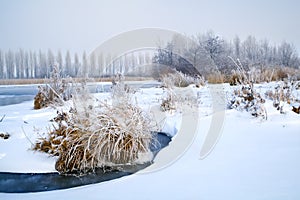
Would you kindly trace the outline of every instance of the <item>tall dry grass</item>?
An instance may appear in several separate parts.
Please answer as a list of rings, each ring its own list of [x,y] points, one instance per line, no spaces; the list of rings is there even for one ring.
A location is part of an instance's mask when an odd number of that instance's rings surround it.
[[[132,165],[142,161],[145,162],[151,161],[153,157],[150,147],[155,141],[151,129],[153,128],[151,117],[135,104],[130,101],[131,90],[126,87],[121,78],[114,82],[111,105],[106,102],[95,102],[92,96],[84,88],[76,90],[72,99],[74,104],[69,111],[58,112],[56,117],[53,121],[53,127],[48,133],[47,137],[41,138],[37,141],[33,149],[37,151],[41,151],[54,156],[58,156],[55,167],[57,171],[63,174],[84,174],[90,172],[94,172],[97,168],[114,167],[118,167],[124,165]]]

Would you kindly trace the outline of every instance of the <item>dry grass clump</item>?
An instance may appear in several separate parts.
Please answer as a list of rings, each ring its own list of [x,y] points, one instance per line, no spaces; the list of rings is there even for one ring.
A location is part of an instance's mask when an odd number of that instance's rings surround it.
[[[241,79],[240,73],[239,75],[235,70],[231,72],[233,73],[228,77],[228,81],[231,86],[235,85],[239,85],[244,81],[242,80]]]
[[[258,83],[264,82],[281,81],[289,79],[296,80],[300,80],[300,71],[296,69],[287,67],[261,67],[256,73],[258,77],[257,82]]]
[[[207,76],[208,83],[214,84],[218,84],[226,82],[225,81],[225,75],[218,71],[214,71]]]
[[[44,85],[45,86],[39,86],[39,91],[35,97],[34,100],[34,109],[40,109],[44,107],[47,107],[54,104],[62,105],[63,101],[69,100],[71,97],[71,81],[60,76],[60,71],[57,66],[55,66],[52,73],[51,74],[51,78],[49,79],[49,83]]]
[[[58,157],[55,167],[57,171],[63,174],[84,174],[90,172],[94,172],[96,168],[113,167],[123,165],[138,163],[140,158],[147,155],[147,162],[152,160],[150,147],[153,142],[153,133],[151,132],[152,124],[149,116],[145,113],[136,105],[134,105],[127,101],[129,99],[119,99],[116,104],[111,105],[101,102],[94,107],[93,102],[88,95],[83,93],[83,95],[73,97],[74,104],[72,109],[67,112],[58,112],[57,117],[53,119],[54,123],[46,138],[40,138],[36,143],[33,149],[37,151],[41,151]],[[114,88],[114,90],[123,90],[114,92],[119,95],[125,89],[120,86]],[[113,93],[113,98],[117,97]]]

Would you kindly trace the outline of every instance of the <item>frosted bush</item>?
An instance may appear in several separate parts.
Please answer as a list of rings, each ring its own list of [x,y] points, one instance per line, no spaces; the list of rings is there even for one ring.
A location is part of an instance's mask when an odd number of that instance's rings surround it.
[[[51,105],[62,105],[64,100],[65,102],[71,98],[72,89],[71,84],[71,79],[62,78],[60,75],[60,71],[57,66],[53,66],[55,67],[51,73],[51,78],[50,78],[48,83],[42,86],[37,87],[39,90],[37,94],[34,99],[34,109],[40,109],[44,107],[47,107]]]
[[[239,87],[239,88],[234,90],[228,102],[228,108],[231,109],[235,109],[241,111],[245,111],[249,112],[252,116],[259,117],[259,116],[265,119],[267,119],[267,114],[266,110],[264,106],[265,101],[261,96],[260,94],[256,92],[253,88],[253,84],[247,85],[248,84],[244,84],[240,86]]]
[[[276,109],[280,111],[281,114],[285,113],[284,109],[284,105],[287,104],[292,106],[293,108],[292,110],[297,113],[297,109],[294,108],[295,103],[299,103],[300,102],[300,98],[297,95],[297,85],[300,83],[292,81],[291,81],[285,80],[287,81],[279,81],[274,88],[274,89],[266,91],[265,94],[266,98],[267,98],[273,101],[273,105]]]
[[[178,108],[177,107],[178,98],[175,93],[172,89],[168,89],[165,91],[165,95],[162,99],[161,107],[162,111],[174,111]]]
[[[162,80],[162,86],[167,88],[171,88],[175,86],[178,87],[186,87],[192,84],[194,84],[198,87],[205,85],[205,81],[203,77],[198,76],[196,77],[192,77],[181,72],[175,71],[174,73],[170,73],[163,75]]]

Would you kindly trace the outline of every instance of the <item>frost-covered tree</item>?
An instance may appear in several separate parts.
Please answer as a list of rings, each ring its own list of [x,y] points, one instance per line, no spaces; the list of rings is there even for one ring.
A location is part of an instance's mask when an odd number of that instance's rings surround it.
[[[29,53],[29,61],[30,65],[29,63],[30,76],[27,78],[35,78],[35,71],[34,73],[35,67],[35,63],[34,54],[31,50]]]
[[[84,51],[82,55],[82,74],[80,74],[84,77],[88,77],[88,61],[86,52]]]
[[[40,49],[39,51],[38,62],[39,64],[37,68],[37,72],[36,73],[38,78],[43,78],[47,77],[47,60],[45,55]]]
[[[10,49],[9,51],[5,53],[5,63],[7,71],[7,78],[15,78],[15,59],[14,54]]]
[[[0,48],[0,78],[2,79],[6,78],[6,72],[4,62],[4,56],[2,51]]]
[[[220,72],[227,73],[228,70],[232,64],[228,58],[232,52],[230,44],[228,43],[223,39],[219,36],[214,34],[213,32],[209,32],[203,36],[202,39],[201,44],[205,50],[207,55],[213,63],[210,67],[210,71],[215,69]]]
[[[233,39],[234,48],[233,46],[234,50],[234,56],[239,59],[240,59],[241,54],[240,50],[241,52],[240,48],[241,50],[241,42],[239,37],[238,36],[234,36],[236,37]]]
[[[61,71],[65,71],[62,69],[64,68],[63,63],[63,57],[61,52],[60,49],[57,53],[56,60],[57,65],[58,63],[58,67]]]
[[[28,51],[25,51],[24,60],[24,78],[30,78],[31,76],[31,69],[30,71],[31,65]]]
[[[298,58],[295,47],[291,44],[288,43],[284,41],[284,42],[280,43],[282,44],[278,47],[278,55],[279,63],[283,66],[297,67],[298,63]]]
[[[104,64],[103,55],[102,53],[98,55],[97,58],[98,71],[98,75],[101,76],[103,75]]]
[[[77,53],[75,53],[74,58],[74,67],[73,65],[75,73],[75,74],[73,75],[78,76],[78,74],[80,67],[80,63],[79,58]]]
[[[32,63],[33,67],[32,65],[33,69],[32,68],[33,71],[33,78],[38,78],[37,72],[38,70],[39,65],[38,64],[37,56],[36,52],[33,52],[33,54],[32,61],[33,59]]]
[[[94,53],[90,55],[90,62],[89,62],[90,64],[88,72],[90,77],[95,77],[96,73],[98,72],[96,64],[96,56]]]
[[[52,49],[48,49],[47,54],[47,68],[46,66],[47,70],[47,77],[50,77],[50,72],[53,71],[53,68],[55,64],[55,57],[52,51],[50,50]]]
[[[66,53],[65,60],[65,64],[64,71],[62,73],[63,76],[70,75],[70,76],[74,76],[75,73],[73,72],[72,67],[70,52],[68,50]]]

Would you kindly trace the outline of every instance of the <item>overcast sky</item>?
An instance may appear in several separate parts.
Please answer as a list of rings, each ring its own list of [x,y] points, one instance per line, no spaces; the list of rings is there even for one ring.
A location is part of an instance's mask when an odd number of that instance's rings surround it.
[[[83,50],[92,51],[104,41],[117,34],[134,29],[149,27],[155,27],[169,29],[189,35],[205,32],[211,30],[226,39],[231,39],[236,35],[243,39],[252,34],[258,39],[267,39],[272,43],[278,44],[284,40],[293,43],[300,53],[300,0],[251,0],[247,1],[237,0],[152,0],[145,1],[139,0],[110,0],[104,1],[98,0],[0,0],[0,48],[4,50],[22,48],[28,50],[48,49],[57,50],[68,50],[82,52]]]

